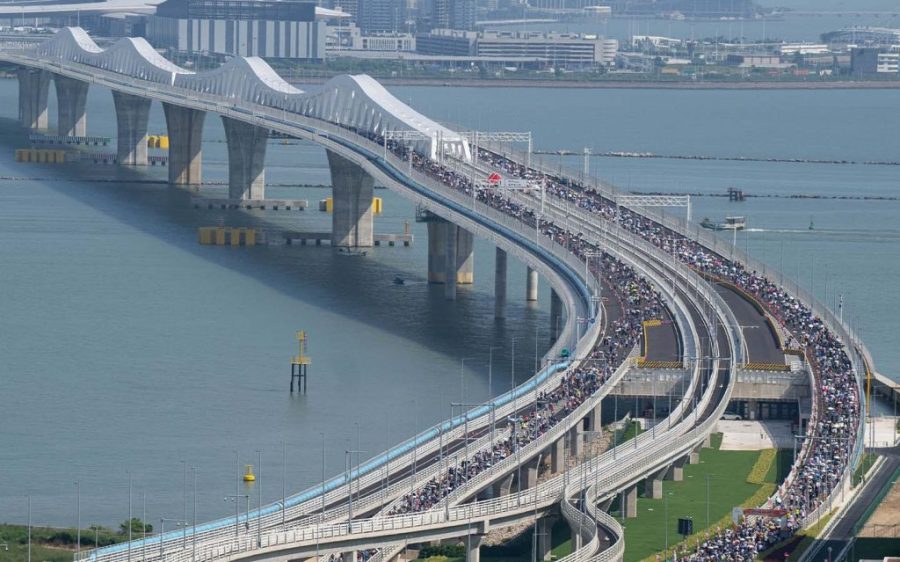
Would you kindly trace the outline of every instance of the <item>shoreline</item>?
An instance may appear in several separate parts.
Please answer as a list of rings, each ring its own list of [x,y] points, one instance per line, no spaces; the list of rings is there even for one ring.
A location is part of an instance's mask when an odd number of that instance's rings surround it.
[[[619,89],[663,90],[667,89],[684,90],[844,90],[852,89],[887,90],[900,89],[900,80],[888,81],[855,81],[849,80],[813,82],[800,81],[720,82],[658,81],[611,81],[516,79],[482,79],[460,80],[433,78],[375,78],[386,86],[417,86],[440,87],[501,88]],[[322,85],[330,78],[316,77],[315,78],[291,79],[291,83],[297,85]]]

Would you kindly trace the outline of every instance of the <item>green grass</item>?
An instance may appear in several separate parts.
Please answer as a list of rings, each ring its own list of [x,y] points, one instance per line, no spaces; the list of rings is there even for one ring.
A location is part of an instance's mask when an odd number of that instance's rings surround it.
[[[709,476],[709,521],[712,528],[730,516],[732,508],[749,500],[764,499],[777,482],[789,471],[791,451],[778,451],[765,473],[765,485],[747,483],[747,478],[760,456],[760,451],[720,451],[721,434],[713,435],[711,448],[701,449],[699,465],[684,465],[684,478],[682,482],[663,481],[663,495],[668,497],[668,524],[665,518],[665,500],[643,497],[643,486],[639,486],[638,517],[624,520],[625,534],[625,561],[639,561],[663,551],[666,543],[664,529],[668,526],[668,542],[670,548],[682,539],[677,533],[677,518],[690,516],[693,520],[695,533],[706,529],[707,481]],[[617,506],[610,512],[615,515]]]
[[[31,557],[33,562],[71,562],[78,536],[76,528],[62,528],[32,527],[32,548]],[[0,549],[0,562],[25,562],[28,557],[28,536],[27,527],[23,525],[0,524],[0,544],[8,544],[8,551]],[[97,542],[101,547],[123,541],[126,537],[106,528],[98,528]],[[81,534],[82,549],[86,550],[94,548],[95,534],[93,529],[82,529]]]

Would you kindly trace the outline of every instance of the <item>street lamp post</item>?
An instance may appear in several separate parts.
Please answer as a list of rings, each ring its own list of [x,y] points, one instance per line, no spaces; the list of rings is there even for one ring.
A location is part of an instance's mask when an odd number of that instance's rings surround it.
[[[196,545],[197,505],[197,467],[191,467],[193,483],[193,489],[192,500],[193,504],[192,515],[192,562],[196,562]]]
[[[350,449],[345,451],[345,461],[349,478],[349,487],[348,517],[348,532],[352,531],[351,527],[353,516],[353,480],[352,457],[353,453],[357,455],[357,459],[359,459],[359,454],[365,452],[365,451]]]
[[[27,530],[27,562],[32,562],[32,545],[31,534],[32,518],[31,501],[31,497],[29,494],[27,497],[28,525]]]
[[[160,560],[163,561],[164,559],[164,544],[165,542],[163,538],[165,534],[164,527],[166,521],[173,522],[178,526],[180,525],[183,526],[187,525],[185,520],[170,518],[160,518],[160,533],[159,540],[160,556]]]
[[[256,484],[257,488],[257,497],[258,501],[257,510],[257,547],[261,546],[261,497],[262,493],[261,464],[261,449],[256,450],[258,456],[257,471],[257,480]],[[249,512],[248,517],[249,519]]]
[[[80,506],[80,485],[78,481],[75,481],[76,503],[76,531],[77,535],[76,542],[76,560],[80,553],[81,539],[81,529]]]
[[[233,494],[231,495],[226,495],[223,501],[228,501],[230,500],[235,502],[236,509],[235,518],[235,537],[237,538],[239,535],[239,499],[246,499],[247,505],[247,515],[249,518],[249,510],[250,494]],[[247,522],[247,526],[249,529],[249,519]]]

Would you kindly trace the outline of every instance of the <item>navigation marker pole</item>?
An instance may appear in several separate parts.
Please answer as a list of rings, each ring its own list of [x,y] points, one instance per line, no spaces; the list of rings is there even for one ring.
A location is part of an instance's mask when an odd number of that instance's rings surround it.
[[[296,337],[299,349],[298,355],[292,356],[291,363],[291,373],[290,392],[294,393],[294,382],[297,381],[297,391],[305,394],[307,390],[307,381],[308,367],[311,362],[310,356],[305,354],[307,337],[305,330],[297,331]]]

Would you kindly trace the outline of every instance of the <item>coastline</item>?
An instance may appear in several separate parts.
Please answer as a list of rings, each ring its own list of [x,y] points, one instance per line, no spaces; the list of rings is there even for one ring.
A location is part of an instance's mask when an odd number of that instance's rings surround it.
[[[459,80],[380,78],[379,81],[388,86],[423,86],[489,88],[559,88],[582,89],[666,89],[689,90],[802,90],[825,89],[900,89],[900,80],[892,81],[835,81],[811,82],[797,81],[779,82],[773,81],[743,82],[631,81],[567,81],[545,80]],[[325,79],[306,80],[304,83],[324,83]]]

